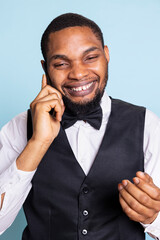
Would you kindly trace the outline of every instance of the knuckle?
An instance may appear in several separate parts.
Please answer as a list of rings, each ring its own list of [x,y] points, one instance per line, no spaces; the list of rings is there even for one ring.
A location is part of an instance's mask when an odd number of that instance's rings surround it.
[[[53,90],[53,86],[52,88],[51,86],[47,84],[42,90],[43,91],[52,91]]]
[[[152,218],[154,216],[155,212],[156,211],[150,210],[150,212],[149,210],[147,214],[148,218]]]
[[[130,205],[132,209],[137,209],[138,207],[138,203],[136,201],[132,200],[129,205]]]
[[[139,198],[140,202],[144,205],[146,205],[149,201],[149,196],[148,198],[145,194],[141,194]]]
[[[59,99],[54,99],[54,102],[57,107],[61,104],[60,103]]]
[[[158,206],[157,207],[158,211],[160,211],[160,202],[158,202]]]
[[[126,205],[123,209],[124,212],[129,216],[131,216],[131,209],[127,206]]]
[[[53,88],[51,86],[47,84],[44,88],[47,89]]]
[[[40,109],[42,104],[40,102],[36,102],[34,105],[34,107],[35,111],[39,111],[39,109]]]
[[[54,100],[58,103],[60,103],[60,99],[58,98],[57,98]]]
[[[141,215],[139,215],[139,222],[143,222],[141,223],[145,222],[146,218],[145,216]]]
[[[160,199],[160,190],[158,188],[154,188],[153,191],[153,195],[155,199]]]
[[[49,93],[49,95],[56,99],[58,98],[58,94],[55,92],[51,93]]]
[[[159,212],[160,210],[160,203],[159,201],[157,205],[156,203],[154,208],[156,212]]]

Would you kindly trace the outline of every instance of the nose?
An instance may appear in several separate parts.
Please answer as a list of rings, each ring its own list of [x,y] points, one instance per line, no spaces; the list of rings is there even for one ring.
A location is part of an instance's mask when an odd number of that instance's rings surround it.
[[[68,78],[74,80],[80,80],[87,77],[89,75],[89,71],[86,66],[85,66],[82,64],[77,63],[73,65],[68,75]]]

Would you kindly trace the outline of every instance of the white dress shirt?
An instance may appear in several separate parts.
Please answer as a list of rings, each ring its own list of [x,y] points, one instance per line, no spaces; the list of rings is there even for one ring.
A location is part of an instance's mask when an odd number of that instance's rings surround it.
[[[27,144],[27,111],[17,116],[3,127],[0,133],[0,194],[5,193],[3,205],[0,211],[0,234],[2,234],[12,223],[17,215],[23,204],[32,186],[31,181],[34,175],[35,171],[31,172],[25,172],[17,169],[16,164],[16,160]],[[78,121],[71,127],[65,130],[71,147],[76,158],[86,175],[88,174],[102,141],[111,111],[111,101],[107,94],[105,93],[102,98],[101,104],[103,115],[102,124],[100,130],[95,129],[83,121]],[[160,167],[160,119],[150,111],[146,109],[143,150],[144,148],[144,169],[153,179],[155,184],[160,188],[160,179],[159,175]],[[147,233],[151,234],[156,239],[160,239],[160,213],[152,224],[147,225],[143,225]]]

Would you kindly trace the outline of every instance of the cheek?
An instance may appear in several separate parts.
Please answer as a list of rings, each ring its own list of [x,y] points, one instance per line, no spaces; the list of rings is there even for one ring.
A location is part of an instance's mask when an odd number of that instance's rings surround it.
[[[65,77],[64,73],[63,73],[60,71],[49,71],[48,74],[49,72],[49,76],[53,85],[54,86],[58,89],[60,90],[62,85],[63,85],[64,81],[65,81]]]
[[[104,62],[100,62],[102,63],[98,65],[100,66],[97,66],[97,73],[99,73],[100,80],[99,84],[99,88],[102,89],[103,89],[106,84],[106,80],[108,79],[108,65],[106,61],[102,61]]]
[[[107,69],[107,61],[103,60],[104,61],[95,62],[90,69],[94,71],[97,75],[102,76],[104,75]]]

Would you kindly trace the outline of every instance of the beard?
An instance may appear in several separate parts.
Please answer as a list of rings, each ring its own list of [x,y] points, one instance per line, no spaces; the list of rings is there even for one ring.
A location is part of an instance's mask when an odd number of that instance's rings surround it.
[[[64,95],[62,96],[64,103],[65,107],[65,111],[72,113],[70,114],[77,115],[82,114],[84,115],[89,113],[93,111],[100,103],[102,97],[104,93],[105,88],[107,84],[108,78],[108,70],[107,68],[106,73],[103,81],[103,85],[102,89],[98,88],[95,93],[94,97],[90,100],[85,101],[76,103],[74,101],[70,100],[70,98]]]

